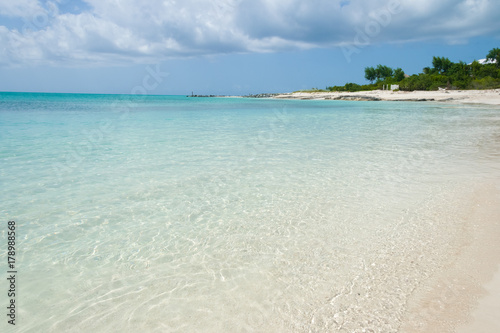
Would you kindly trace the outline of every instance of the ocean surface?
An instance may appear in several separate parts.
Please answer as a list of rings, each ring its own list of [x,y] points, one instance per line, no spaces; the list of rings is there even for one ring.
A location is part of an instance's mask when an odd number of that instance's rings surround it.
[[[150,96],[0,93],[0,228],[1,332],[396,332],[408,316],[407,302],[422,283],[446,265],[454,253],[467,243],[468,214],[478,193],[500,191],[500,107],[406,102],[297,101],[235,98],[189,98],[182,96]],[[7,221],[16,221],[17,316],[15,329],[7,323]]]

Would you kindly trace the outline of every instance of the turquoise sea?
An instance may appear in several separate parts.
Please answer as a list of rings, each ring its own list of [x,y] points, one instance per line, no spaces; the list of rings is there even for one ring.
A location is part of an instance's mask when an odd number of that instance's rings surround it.
[[[10,326],[2,312],[1,332],[397,332],[408,317],[408,303],[424,282],[448,264],[455,253],[467,245],[468,214],[483,193],[500,193],[500,107],[404,102],[296,101],[235,98],[189,98],[182,96],[152,96],[0,93],[0,235],[1,309],[7,307],[7,221],[16,221],[17,327]]]

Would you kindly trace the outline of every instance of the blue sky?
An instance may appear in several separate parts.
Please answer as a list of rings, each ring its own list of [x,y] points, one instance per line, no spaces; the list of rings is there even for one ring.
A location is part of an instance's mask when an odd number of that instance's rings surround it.
[[[187,94],[193,92],[200,94],[242,94],[266,92],[284,92],[333,85],[342,85],[347,82],[365,83],[363,68],[380,64],[401,68],[408,74],[417,73],[431,64],[432,56],[446,56],[453,61],[483,59],[489,50],[500,45],[500,1],[496,0],[250,0],[75,0],[15,0],[0,0],[0,91],[112,93]]]

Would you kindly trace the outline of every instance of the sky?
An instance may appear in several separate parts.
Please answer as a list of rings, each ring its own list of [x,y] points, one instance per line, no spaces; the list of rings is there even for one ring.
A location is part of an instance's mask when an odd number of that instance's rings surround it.
[[[241,95],[268,92],[286,92],[344,84],[348,82],[365,83],[364,67],[382,65],[402,68],[408,75],[420,73],[423,67],[431,66],[432,56],[444,56],[453,61],[471,62],[485,57],[489,50],[500,46],[500,0],[203,0],[0,0],[0,91],[59,92],[68,93],[173,94],[206,94]]]

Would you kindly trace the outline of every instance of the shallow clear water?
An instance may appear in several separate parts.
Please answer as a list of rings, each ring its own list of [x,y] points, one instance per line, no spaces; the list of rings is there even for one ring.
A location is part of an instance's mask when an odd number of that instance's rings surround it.
[[[5,245],[7,220],[15,220],[18,226],[18,332],[122,331],[175,332],[225,332],[354,331],[365,329],[380,333],[397,331],[405,314],[406,301],[419,284],[443,266],[453,251],[461,246],[467,227],[466,213],[476,192],[497,187],[500,173],[500,109],[496,107],[397,102],[297,101],[136,96],[14,94],[2,93],[0,97],[0,161],[2,238]],[[0,262],[6,267],[6,253],[1,251]]]

